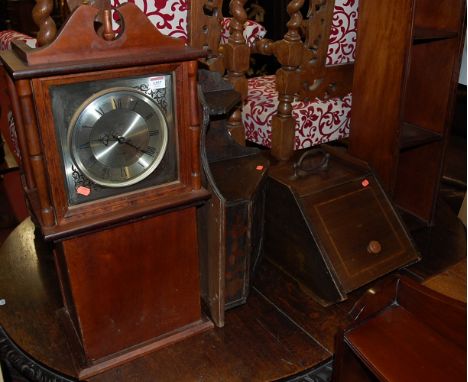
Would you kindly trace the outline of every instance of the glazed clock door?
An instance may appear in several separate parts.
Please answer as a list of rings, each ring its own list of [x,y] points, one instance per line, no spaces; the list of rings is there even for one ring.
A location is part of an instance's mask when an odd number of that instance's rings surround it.
[[[193,174],[197,173],[192,167],[192,145],[198,144],[191,127],[192,113],[188,111],[187,102],[191,88],[184,84],[189,82],[189,66],[186,62],[146,66],[141,68],[130,68],[33,79],[33,90],[43,102],[36,104],[45,159],[48,165],[47,180],[51,185],[49,193],[52,203],[55,207],[56,224],[50,229],[44,228],[47,237],[55,238],[72,230],[86,229],[129,217],[141,215],[167,208],[174,204],[206,198],[207,192],[194,184]]]
[[[68,129],[67,145],[71,153],[72,161],[85,176],[96,184],[106,187],[125,187],[139,182],[151,174],[161,162],[167,146],[167,124],[164,114],[154,100],[141,92],[130,88],[111,88],[98,93],[87,99],[74,115]]]
[[[113,78],[94,81],[83,81],[51,87],[50,91],[55,129],[61,150],[62,171],[66,179],[69,206],[152,186],[163,184],[178,180],[177,147],[173,78],[173,73],[152,72],[148,74],[124,78]]]

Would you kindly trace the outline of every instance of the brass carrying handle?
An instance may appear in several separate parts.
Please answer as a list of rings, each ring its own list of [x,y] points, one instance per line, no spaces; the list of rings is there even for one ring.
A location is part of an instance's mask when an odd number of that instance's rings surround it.
[[[292,179],[303,178],[310,175],[328,171],[330,154],[319,147],[315,149],[309,150],[303,153],[297,162],[293,164],[294,173]],[[308,168],[304,166],[304,161],[307,157],[321,155],[323,156],[321,161],[318,165],[312,166]]]

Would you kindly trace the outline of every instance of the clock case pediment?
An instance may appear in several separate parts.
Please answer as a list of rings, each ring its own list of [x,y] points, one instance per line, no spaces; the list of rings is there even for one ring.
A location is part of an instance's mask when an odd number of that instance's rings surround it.
[[[32,49],[19,42],[14,44],[13,51],[1,53],[2,63],[10,75],[10,91],[17,100],[17,128],[23,157],[25,177],[25,189],[30,207],[46,238],[53,240],[110,225],[199,203],[210,195],[201,187],[199,156],[199,110],[196,87],[197,59],[204,56],[205,52],[185,46],[183,41],[162,35],[133,4],[129,3],[117,8],[126,25],[138,25],[138,28],[124,30],[122,34],[112,41],[106,41],[90,28],[99,12],[95,7],[83,5],[77,8],[54,41],[44,48]],[[117,86],[132,87],[155,76],[163,76],[170,85],[166,87],[165,101],[169,101],[169,108],[164,111],[169,133],[167,150],[161,162],[152,173],[140,182],[130,186],[113,188],[90,184],[83,180],[83,186],[92,192],[89,198],[74,195],[70,182],[70,168],[65,162],[70,159],[63,132],[71,115],[84,98],[91,97],[94,90]],[[74,89],[82,89],[80,96]],[[75,174],[78,178],[83,174]]]

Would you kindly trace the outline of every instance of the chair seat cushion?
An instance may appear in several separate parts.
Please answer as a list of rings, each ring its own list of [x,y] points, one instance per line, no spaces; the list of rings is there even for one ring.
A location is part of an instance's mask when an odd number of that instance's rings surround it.
[[[316,99],[309,102],[297,101],[293,102],[293,115],[296,121],[295,134],[295,150],[301,149],[347,137],[349,132],[351,105],[352,96],[349,94],[342,98],[333,98],[326,100]],[[275,85],[275,75],[252,78],[248,80],[248,96],[244,103],[242,115],[247,140],[266,147],[271,147],[271,135],[272,117],[276,112],[278,104],[278,95]]]

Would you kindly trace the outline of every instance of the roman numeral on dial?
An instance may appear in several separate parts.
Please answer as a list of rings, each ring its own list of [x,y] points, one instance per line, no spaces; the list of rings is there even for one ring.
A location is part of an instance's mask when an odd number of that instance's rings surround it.
[[[146,149],[142,150],[143,153],[148,155],[153,156],[156,154],[156,148],[152,147],[153,146],[148,146]]]

